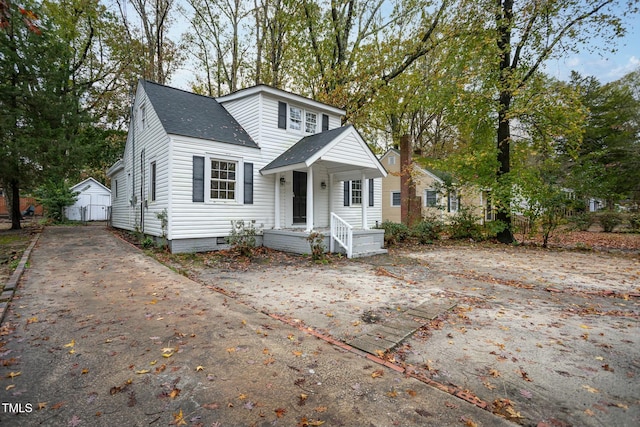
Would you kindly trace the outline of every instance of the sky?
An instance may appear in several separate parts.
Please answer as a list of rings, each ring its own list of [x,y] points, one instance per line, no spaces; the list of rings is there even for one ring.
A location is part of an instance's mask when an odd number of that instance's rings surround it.
[[[547,74],[562,80],[568,80],[572,69],[584,76],[594,76],[600,83],[605,84],[619,79],[625,75],[640,68],[640,14],[637,14],[626,20],[627,33],[623,39],[616,39],[615,46],[618,50],[614,53],[607,52],[590,54],[586,48],[578,55],[570,55],[561,59],[548,61],[545,68]]]
[[[616,52],[612,53],[610,48],[604,49],[591,53],[589,46],[584,46],[579,54],[571,54],[559,59],[548,60],[543,68],[546,73],[558,79],[567,81],[572,71],[576,71],[583,76],[594,76],[600,83],[605,84],[619,79],[625,75],[640,68],[640,12],[624,20],[627,31],[624,37],[616,39],[614,45],[608,47],[616,47]],[[193,71],[187,62],[181,69],[177,70],[171,80],[170,84],[181,89],[190,90],[189,84],[193,76]],[[179,28],[172,28],[176,41],[187,25],[186,19]],[[594,43],[601,43],[601,41],[594,41]]]

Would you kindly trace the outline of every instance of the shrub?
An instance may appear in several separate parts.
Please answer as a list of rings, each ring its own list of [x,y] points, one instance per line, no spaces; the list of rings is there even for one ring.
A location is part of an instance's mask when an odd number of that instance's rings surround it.
[[[635,213],[630,215],[628,219],[630,227],[632,232],[636,232],[634,233],[640,232],[640,213]]]
[[[580,231],[588,231],[591,226],[594,222],[594,216],[589,212],[581,212],[569,218],[569,222],[573,226],[571,227]]]
[[[64,208],[72,205],[77,201],[78,192],[72,192],[67,184],[63,181],[49,181],[36,190],[36,198],[40,204],[44,207],[47,217],[51,219],[56,223],[60,223],[64,221]]]
[[[599,222],[602,227],[604,232],[612,232],[615,228],[617,226],[622,223],[622,217],[618,213],[611,211],[607,211],[599,214]]]
[[[432,215],[430,216],[425,216],[422,221],[421,221],[412,228],[411,235],[417,239],[420,244],[427,244],[439,239],[441,234],[445,228],[444,223],[440,219]]]
[[[473,214],[471,210],[467,208],[462,208],[453,216],[449,225],[449,231],[451,239],[465,239],[469,238],[478,241],[483,239],[482,228],[479,223],[479,217]]]
[[[316,232],[311,232],[307,238],[307,240],[310,244],[312,260],[317,261],[323,261],[325,258],[325,250],[324,237],[325,237],[322,233]]]
[[[233,221],[232,219],[231,224],[232,226],[230,234],[226,239],[228,244],[230,244],[232,249],[236,251],[241,255],[247,257],[252,257],[254,249],[256,245],[256,239],[257,231],[255,227],[255,220],[248,222],[241,220]]]
[[[145,249],[149,249],[153,247],[154,245],[154,241],[152,237],[148,236],[141,240],[140,245]]]
[[[399,223],[395,223],[390,221],[383,221],[379,227],[385,231],[384,237],[385,245],[387,246],[391,246],[403,241],[410,235],[409,230],[407,226],[403,224]]]

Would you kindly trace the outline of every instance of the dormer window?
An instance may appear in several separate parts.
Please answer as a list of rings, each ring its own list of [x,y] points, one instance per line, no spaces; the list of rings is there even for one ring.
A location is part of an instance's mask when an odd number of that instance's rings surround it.
[[[289,124],[288,128],[291,130],[300,130],[302,123],[302,109],[297,107],[289,106]]]
[[[317,129],[317,117],[316,113],[306,112],[305,117],[305,132],[308,133],[316,133]]]
[[[308,111],[300,107],[289,105],[284,102],[279,102],[278,119],[278,128],[285,129],[295,132],[307,134],[314,134],[319,132],[318,114],[316,112]],[[322,131],[328,130],[329,124],[329,118],[326,114],[322,114]]]

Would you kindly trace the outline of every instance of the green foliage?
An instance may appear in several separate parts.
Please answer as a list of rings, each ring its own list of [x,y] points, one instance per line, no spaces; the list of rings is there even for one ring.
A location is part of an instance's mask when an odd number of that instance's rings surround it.
[[[160,220],[161,224],[162,236],[164,239],[166,236],[167,229],[168,223],[168,212],[166,208],[165,208],[161,211],[163,212],[156,213],[156,217]]]
[[[598,221],[602,227],[604,232],[613,232],[615,228],[622,223],[622,217],[619,213],[612,211],[605,211],[597,214]]]
[[[253,253],[256,246],[256,241],[257,231],[255,227],[255,220],[246,222],[243,220],[231,220],[231,227],[230,235],[226,239],[231,248],[242,256],[250,258],[253,256]]]
[[[634,213],[629,215],[628,219],[630,228],[632,232],[636,233],[640,232],[640,213]]]
[[[405,241],[409,237],[410,233],[409,228],[405,225],[400,223],[396,223],[389,221],[383,221],[378,227],[385,230],[384,239],[386,246],[392,246],[398,243]]]
[[[145,238],[141,240],[140,244],[144,249],[148,249],[153,248],[155,243],[152,237],[148,236],[145,237]]]
[[[313,232],[309,234],[306,240],[309,242],[310,246],[312,259],[315,261],[325,261],[325,254],[326,250],[325,246],[324,241],[325,236],[321,233],[317,232]]]
[[[482,232],[482,228],[480,224],[480,218],[473,214],[471,210],[463,207],[453,216],[448,226],[450,238],[455,239],[471,239],[475,241],[481,241],[484,237]]]
[[[35,191],[36,199],[44,208],[45,215],[56,223],[60,223],[64,221],[64,208],[72,205],[76,202],[78,193],[71,191],[69,185],[64,181],[49,181]]]
[[[570,217],[568,221],[573,228],[580,231],[588,231],[595,221],[595,218],[593,214],[589,212],[580,212]]]
[[[441,234],[445,228],[444,222],[434,215],[425,216],[425,217],[411,229],[411,236],[417,239],[420,244],[428,244],[439,239]]]

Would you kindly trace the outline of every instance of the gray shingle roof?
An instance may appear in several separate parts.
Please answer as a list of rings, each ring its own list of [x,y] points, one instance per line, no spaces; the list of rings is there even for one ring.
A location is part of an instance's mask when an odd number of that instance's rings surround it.
[[[228,111],[213,98],[162,85],[146,80],[141,80],[142,85],[166,132],[172,134],[222,142],[242,146],[259,148],[258,146],[244,129],[231,115]]]
[[[307,136],[303,138],[275,159],[261,170],[268,170],[303,163],[331,142],[351,125],[347,125],[342,127]]]

